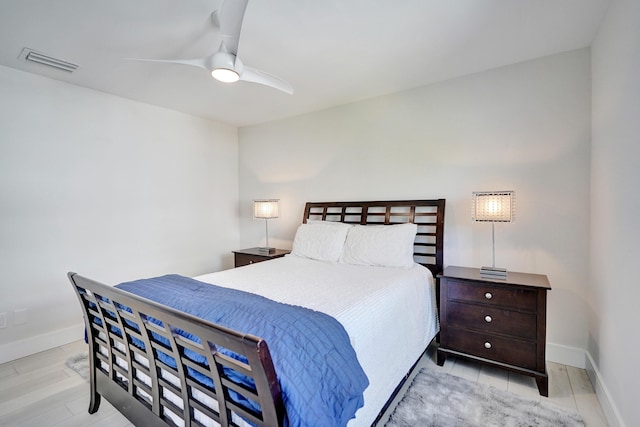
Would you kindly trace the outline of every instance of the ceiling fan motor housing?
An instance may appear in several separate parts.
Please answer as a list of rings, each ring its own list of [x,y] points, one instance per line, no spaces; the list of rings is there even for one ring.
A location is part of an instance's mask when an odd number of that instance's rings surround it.
[[[214,55],[210,56],[207,66],[211,71],[213,77],[224,82],[233,82],[239,80],[243,70],[243,63],[234,55],[224,51],[217,51]]]

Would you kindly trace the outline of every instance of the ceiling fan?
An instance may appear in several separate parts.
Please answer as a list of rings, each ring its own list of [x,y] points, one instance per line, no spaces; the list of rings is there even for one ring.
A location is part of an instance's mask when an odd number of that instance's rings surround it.
[[[191,59],[135,59],[135,60],[166,63],[175,63],[207,69],[216,80],[227,83],[239,81],[246,81],[269,86],[289,94],[293,94],[293,88],[289,83],[271,74],[244,65],[237,54],[242,23],[246,8],[249,0],[224,0],[219,10],[214,11],[211,15],[212,22],[220,31],[222,40],[218,51],[206,57]]]

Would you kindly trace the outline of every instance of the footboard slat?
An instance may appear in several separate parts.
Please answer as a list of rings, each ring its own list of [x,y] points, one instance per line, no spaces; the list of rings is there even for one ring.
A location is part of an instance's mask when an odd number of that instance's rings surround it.
[[[209,407],[202,404],[196,400],[191,400],[190,403],[191,406],[199,411],[207,417],[211,419],[213,419],[217,421],[219,420],[219,413],[215,411],[214,411]],[[197,425],[202,425],[198,423]]]
[[[104,285],[70,272],[69,277],[83,310],[90,352],[91,414],[98,409],[100,395],[104,397],[137,426],[166,425],[199,426],[212,420],[224,426],[235,426],[245,420],[259,426],[281,426],[284,418],[284,408],[279,384],[267,345],[262,339],[234,331],[142,298],[119,289]],[[260,410],[246,407],[234,398],[235,392],[257,403]],[[252,380],[246,384],[238,383],[229,376],[229,369],[247,377]],[[244,357],[248,362],[242,362],[220,351]]]

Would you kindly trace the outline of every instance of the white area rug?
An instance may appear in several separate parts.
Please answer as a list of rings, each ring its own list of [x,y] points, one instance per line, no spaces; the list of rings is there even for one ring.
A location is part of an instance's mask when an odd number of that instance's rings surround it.
[[[387,423],[385,427],[447,427],[451,426],[478,427],[494,426],[523,427],[527,426],[546,427],[563,427],[586,426],[580,415],[557,407],[548,403],[531,401],[509,392],[486,385],[477,383],[452,375],[430,369],[424,368],[417,375]]]
[[[87,353],[81,353],[68,358],[65,363],[68,367],[80,375],[84,379],[87,381],[89,380],[89,362]]]

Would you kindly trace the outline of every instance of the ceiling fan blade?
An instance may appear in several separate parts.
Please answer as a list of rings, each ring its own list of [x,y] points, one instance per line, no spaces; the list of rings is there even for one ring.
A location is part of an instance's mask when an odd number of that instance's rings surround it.
[[[249,67],[244,66],[237,54],[240,34],[247,5],[249,0],[223,0],[220,9],[211,14],[212,23],[219,27],[222,38],[218,51],[206,57],[191,59],[156,59],[126,58],[131,60],[161,63],[179,64],[197,67],[210,71],[214,78],[227,83],[239,80],[251,82],[271,87],[291,95],[294,93],[293,88],[289,83],[271,74]]]
[[[285,81],[273,75],[250,67],[245,66],[239,80],[252,82],[272,87],[291,95],[294,93],[293,87]]]
[[[202,68],[206,70],[210,70],[208,65],[209,63],[209,57],[204,58],[186,59],[163,60],[161,59],[153,59],[131,58],[125,58],[129,60],[148,62],[164,63],[179,64],[187,65]]]
[[[239,40],[244,16],[248,2],[248,0],[224,0],[219,13],[218,17],[222,39],[227,52],[237,55]]]

